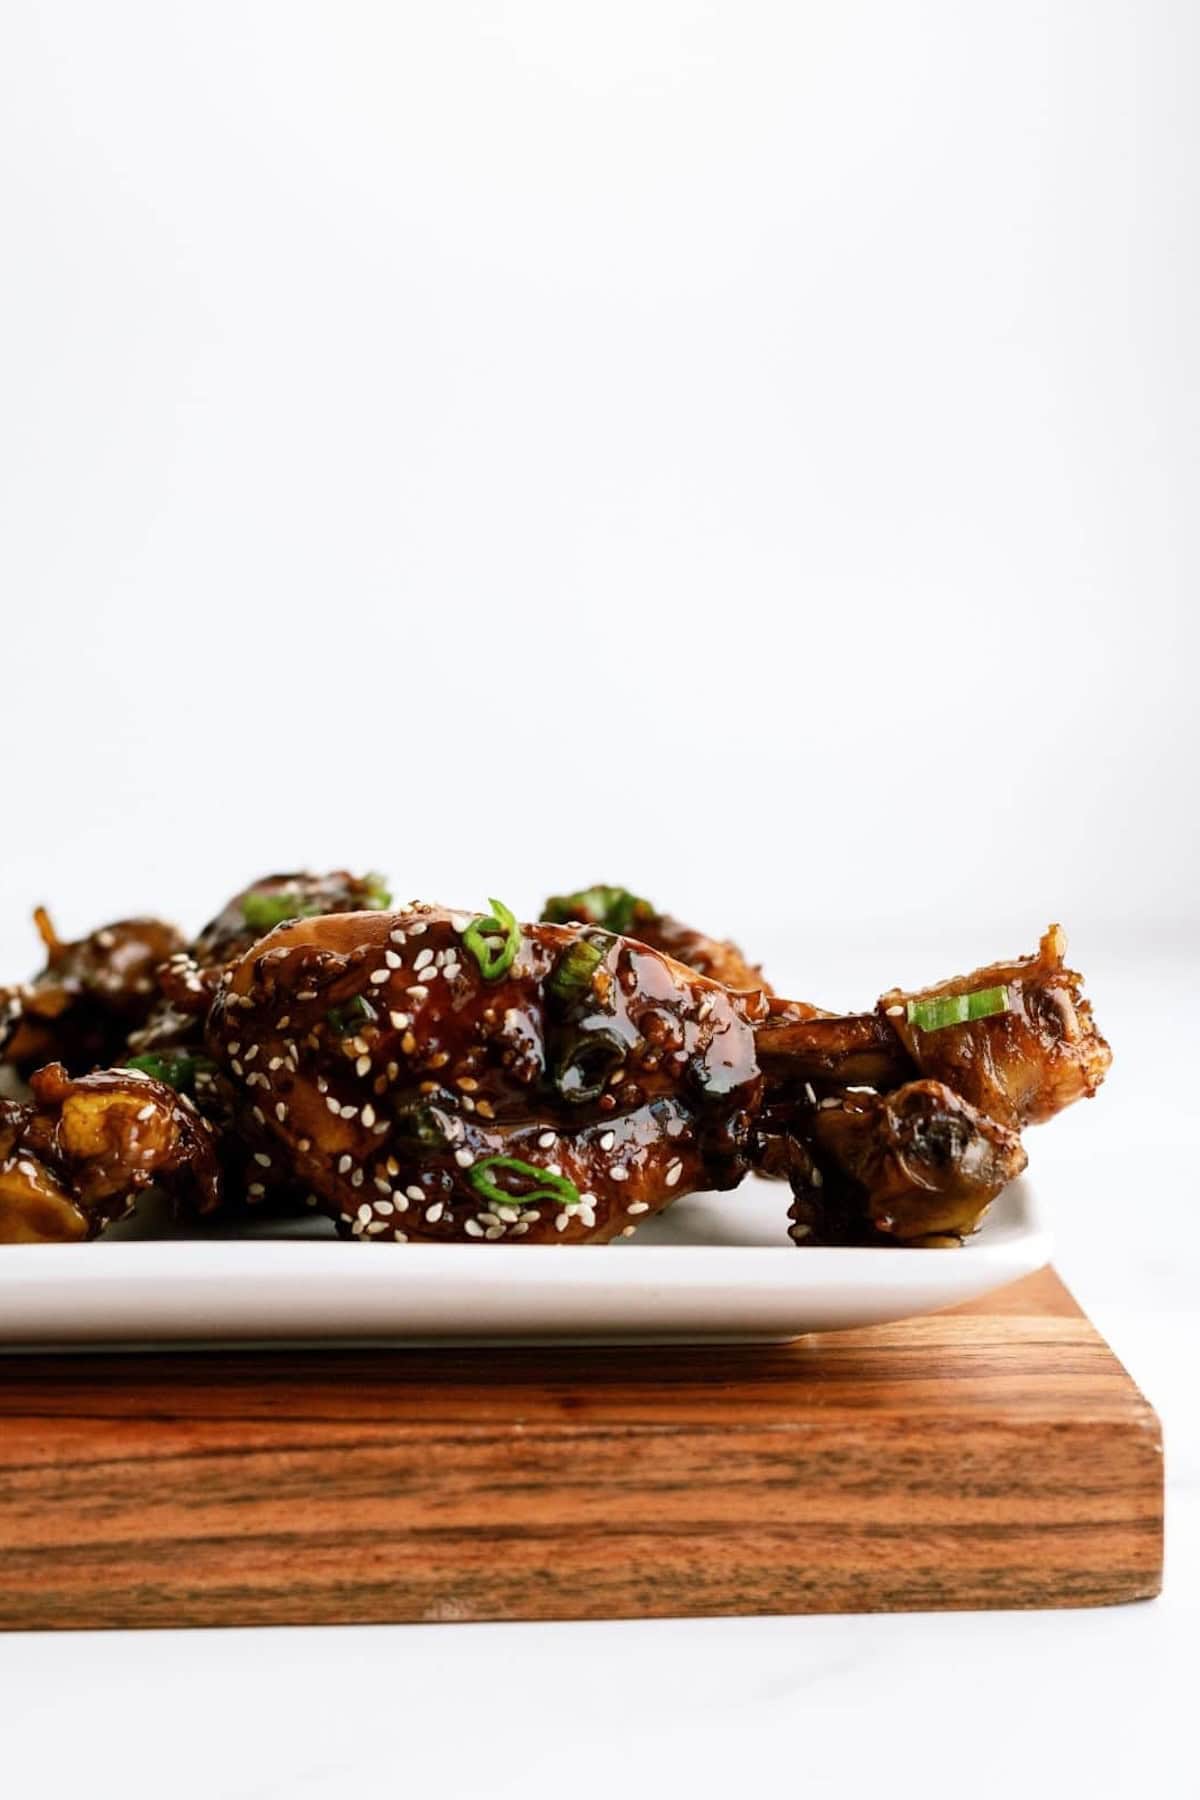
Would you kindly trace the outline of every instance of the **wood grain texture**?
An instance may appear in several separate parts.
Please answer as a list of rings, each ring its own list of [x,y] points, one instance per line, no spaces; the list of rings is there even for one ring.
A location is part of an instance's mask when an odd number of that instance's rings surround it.
[[[1152,1409],[1050,1270],[988,1299],[923,1320],[766,1347],[468,1351],[277,1351],[9,1357],[0,1362],[0,1628],[39,1628],[523,1619],[1092,1605],[1151,1597],[1161,1586],[1162,1437]]]

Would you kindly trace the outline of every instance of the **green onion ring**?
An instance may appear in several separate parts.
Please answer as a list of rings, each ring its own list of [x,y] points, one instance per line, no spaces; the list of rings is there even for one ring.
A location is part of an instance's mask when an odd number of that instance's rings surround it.
[[[489,896],[489,904],[494,910],[494,915],[475,919],[462,934],[464,945],[474,958],[485,981],[499,980],[513,964],[521,943],[521,929],[513,913],[500,900]],[[504,942],[498,950],[486,941],[487,934],[504,933]]]
[[[516,1158],[497,1155],[478,1160],[467,1172],[467,1179],[478,1194],[492,1205],[525,1206],[541,1201],[554,1201],[563,1206],[574,1206],[580,1203],[579,1189],[570,1180]],[[491,1178],[488,1170],[506,1170],[534,1182],[536,1186],[527,1193],[515,1194],[498,1186]]]
[[[949,1026],[973,1021],[1009,1011],[1007,988],[1001,985],[964,994],[935,996],[922,1000],[908,1001],[907,1016],[909,1024],[926,1033],[937,1031]]]

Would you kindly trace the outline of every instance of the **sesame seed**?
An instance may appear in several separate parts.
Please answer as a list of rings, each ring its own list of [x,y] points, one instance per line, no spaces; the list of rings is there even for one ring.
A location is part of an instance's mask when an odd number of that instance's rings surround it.
[[[409,1242],[407,1233],[398,1227],[394,1229],[392,1234],[394,1241],[402,1243]]]
[[[485,1232],[485,1238],[489,1241],[494,1241],[502,1237],[504,1233],[504,1226],[498,1223],[488,1227]]]
[[[408,994],[414,997],[417,1002],[423,1001],[428,996],[428,987],[418,984],[410,987],[406,990]]]
[[[249,1184],[247,1190],[248,1194],[257,1198],[263,1196],[266,1190],[263,1184],[257,1182]]]
[[[389,1015],[390,1021],[394,1029],[398,1031],[405,1031],[411,1022],[410,1015],[400,1011],[391,1011]]]
[[[260,1047],[256,1042],[249,1049],[246,1053],[244,1060],[248,1062],[252,1061],[258,1055]]]
[[[242,1043],[238,1040],[230,1042],[227,1048],[231,1057],[240,1053]]]
[[[667,1187],[673,1187],[678,1183],[683,1171],[682,1161],[675,1161],[667,1168],[665,1179]]]
[[[385,962],[388,968],[394,970],[399,970],[402,966],[402,959],[392,950],[385,951]]]
[[[903,1017],[905,1010],[904,1005],[897,1004],[886,1008],[888,1016],[893,1017]]]
[[[410,1185],[405,1190],[407,1196],[411,1201],[420,1202],[426,1198],[425,1191],[420,1186],[414,1185]]]
[[[137,1111],[136,1116],[137,1121],[144,1121],[154,1116],[155,1108],[153,1103],[147,1103]]]
[[[375,1209],[377,1213],[383,1216],[391,1216],[395,1210],[394,1206],[390,1199],[383,1199],[375,1203]]]
[[[353,1165],[353,1158],[348,1154],[343,1154],[339,1159],[337,1165],[337,1170],[339,1174],[344,1174],[348,1172]]]
[[[326,1096],[326,1107],[332,1114],[336,1116],[340,1114],[340,1104],[334,1096]]]
[[[360,1168],[356,1168],[351,1176],[351,1184],[352,1188],[358,1188],[362,1186],[364,1175],[364,1171]]]
[[[397,1188],[392,1191],[392,1197],[397,1211],[402,1212],[407,1211],[410,1203],[409,1197]],[[419,1197],[424,1198],[423,1194]]]
[[[376,1118],[375,1110],[371,1104],[368,1103],[362,1107],[361,1118],[364,1127],[369,1128],[374,1125]]]
[[[357,1208],[357,1217],[365,1224],[371,1220],[372,1216],[372,1207],[365,1202]]]
[[[369,977],[370,984],[380,985],[387,982],[390,978],[390,971],[385,968],[372,971]]]
[[[806,1081],[804,1084],[804,1089],[807,1100],[810,1105],[816,1105],[816,1094],[811,1082]]]
[[[232,1070],[236,1076],[241,1077],[244,1072],[243,1066],[239,1060],[231,1056],[231,1066]]]
[[[624,1181],[628,1179],[629,1170],[623,1165],[615,1165],[608,1171],[612,1180],[619,1181]]]
[[[425,923],[413,923],[408,926],[408,936],[416,936],[424,934],[428,928]]]
[[[555,1229],[560,1232],[565,1231],[569,1223],[569,1215],[566,1210],[562,1210],[555,1218]]]
[[[378,1191],[386,1195],[390,1195],[391,1191],[391,1187],[389,1182],[385,1176],[378,1176],[374,1178],[374,1185]]]
[[[281,1101],[276,1103],[275,1110],[275,1114],[278,1122],[282,1123],[286,1121],[288,1114],[288,1110],[286,1104]]]
[[[464,1230],[467,1235],[476,1238],[482,1238],[483,1234],[483,1228],[475,1218],[469,1218],[464,1221]]]
[[[529,1227],[528,1223],[522,1221],[513,1226],[510,1236],[511,1235],[515,1237],[527,1234]]]
[[[275,1072],[283,1065],[284,1059],[277,1056],[270,1059],[268,1063],[268,1068],[271,1072]]]
[[[611,1151],[614,1147],[615,1143],[615,1134],[611,1129],[602,1134],[599,1140],[599,1148],[605,1152]]]
[[[647,1202],[637,1201],[629,1204],[626,1210],[629,1215],[634,1215],[643,1213],[649,1211],[649,1206]]]
[[[826,1110],[838,1108],[841,1103],[837,1097],[828,1097],[819,1101],[819,1110]]]
[[[477,1080],[468,1076],[457,1078],[456,1085],[462,1091],[468,1093],[473,1093],[477,1091],[479,1084]]]
[[[459,1167],[466,1169],[472,1166],[475,1159],[473,1153],[469,1150],[465,1148],[461,1148],[455,1151],[455,1160]]]
[[[404,930],[400,928],[396,928],[389,933],[390,940],[394,945],[403,946],[406,942],[406,934]]]
[[[341,1106],[339,1110],[341,1118],[346,1119],[356,1118],[358,1110],[354,1105],[347,1104]]]
[[[256,1152],[254,1155],[254,1161],[262,1167],[267,1168],[271,1167],[271,1157],[263,1152]]]
[[[810,1179],[810,1185],[816,1188],[821,1188],[824,1184],[824,1179],[821,1170],[814,1167],[811,1172]]]
[[[557,1141],[556,1134],[550,1130],[545,1130],[537,1138],[537,1145],[542,1148],[551,1148]]]
[[[442,1201],[436,1201],[427,1207],[424,1216],[427,1223],[435,1224],[441,1220],[444,1210]]]
[[[307,1153],[311,1148],[311,1140],[307,1137],[302,1137],[297,1140],[297,1146],[301,1153]]]
[[[358,1057],[355,1064],[355,1068],[356,1074],[360,1077],[365,1077],[370,1073],[372,1065],[369,1055],[363,1054]]]
[[[386,1221],[376,1220],[366,1227],[368,1234],[375,1235],[381,1233],[387,1229]]]

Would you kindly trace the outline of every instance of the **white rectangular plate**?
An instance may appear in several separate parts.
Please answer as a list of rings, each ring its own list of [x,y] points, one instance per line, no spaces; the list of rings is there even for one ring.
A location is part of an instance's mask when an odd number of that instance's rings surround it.
[[[3,1347],[372,1341],[386,1343],[692,1341],[785,1340],[812,1331],[856,1327],[914,1316],[976,1297],[1045,1265],[1051,1249],[1027,1182],[1015,1182],[994,1205],[981,1232],[962,1249],[795,1248],[786,1240],[787,1189],[751,1178],[735,1194],[690,1196],[642,1229],[635,1240],[609,1246],[423,1245],[341,1242],[316,1220],[238,1237],[140,1240],[125,1234],[91,1244],[0,1247],[0,1343]]]

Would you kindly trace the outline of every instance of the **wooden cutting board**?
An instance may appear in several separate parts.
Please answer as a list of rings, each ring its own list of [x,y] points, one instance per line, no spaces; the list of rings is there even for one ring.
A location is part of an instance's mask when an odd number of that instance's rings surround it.
[[[17,1356],[0,1360],[0,1627],[23,1628],[534,1619],[1096,1605],[1150,1597],[1161,1587],[1163,1444],[1154,1411],[1049,1269],[989,1298],[931,1318],[767,1347],[468,1351],[340,1350]]]

